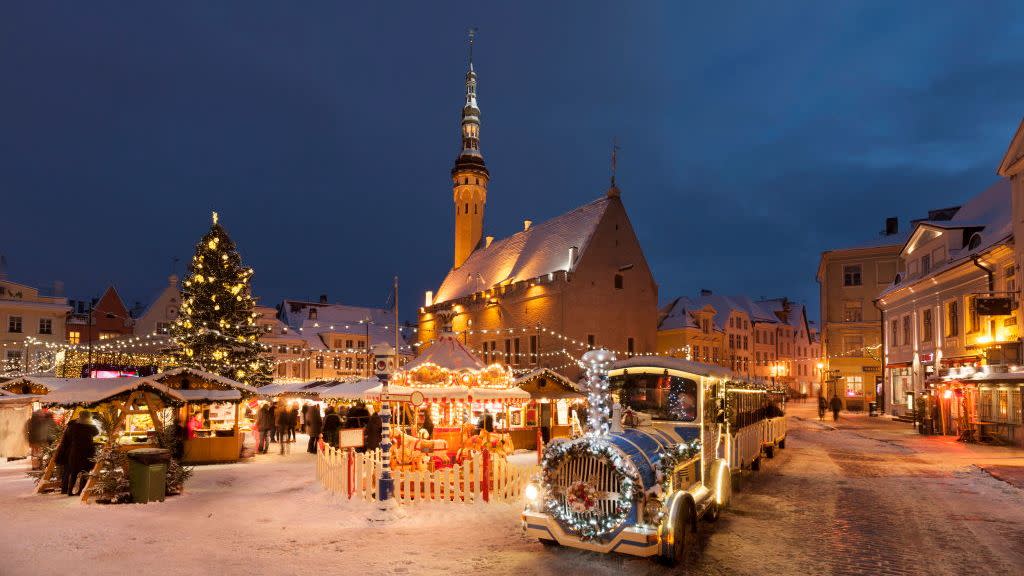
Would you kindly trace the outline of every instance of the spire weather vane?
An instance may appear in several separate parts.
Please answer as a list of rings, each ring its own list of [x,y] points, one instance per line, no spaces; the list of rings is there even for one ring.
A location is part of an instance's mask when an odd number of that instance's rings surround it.
[[[474,40],[479,28],[475,27],[468,28],[469,50],[469,63],[472,67],[473,59],[473,50]]]

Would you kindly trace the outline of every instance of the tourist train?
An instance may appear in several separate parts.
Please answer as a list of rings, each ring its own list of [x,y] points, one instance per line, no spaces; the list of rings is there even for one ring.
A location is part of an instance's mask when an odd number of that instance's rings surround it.
[[[611,418],[612,431],[603,434],[589,423],[586,436],[549,445],[544,457],[541,475],[525,489],[527,504],[522,516],[524,533],[548,545],[562,545],[604,553],[615,552],[656,558],[673,565],[682,559],[688,537],[701,519],[713,521],[730,500],[733,471],[759,468],[761,458],[786,445],[785,394],[769,385],[734,380],[731,372],[723,368],[675,358],[645,356],[612,363],[606,369],[607,387],[622,408],[621,417]]]

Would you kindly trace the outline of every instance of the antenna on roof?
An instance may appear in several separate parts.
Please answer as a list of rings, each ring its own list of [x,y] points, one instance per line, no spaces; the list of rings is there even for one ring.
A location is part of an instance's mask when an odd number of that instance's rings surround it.
[[[475,27],[468,28],[468,37],[469,41],[468,52],[468,62],[470,69],[472,69],[473,59],[473,48],[475,36],[479,29]]]
[[[620,148],[617,143],[617,138],[613,137],[610,166],[611,167],[610,174],[610,187],[607,192],[607,197],[618,197],[620,193],[616,183],[617,159],[617,153]]]

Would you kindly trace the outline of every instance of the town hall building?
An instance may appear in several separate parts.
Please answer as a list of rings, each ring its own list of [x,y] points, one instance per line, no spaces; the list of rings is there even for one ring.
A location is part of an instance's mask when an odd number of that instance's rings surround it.
[[[658,315],[658,288],[626,211],[613,176],[609,190],[591,202],[537,225],[525,220],[522,231],[500,240],[484,235],[484,217],[490,176],[480,148],[480,112],[477,102],[477,78],[471,58],[466,76],[466,95],[461,124],[462,149],[451,172],[455,213],[453,265],[436,293],[428,292],[419,316],[419,342],[424,348],[442,333],[453,332],[488,362],[500,362],[519,369],[550,367],[571,375],[578,373],[575,361],[589,348],[604,347],[623,355],[655,352]]]

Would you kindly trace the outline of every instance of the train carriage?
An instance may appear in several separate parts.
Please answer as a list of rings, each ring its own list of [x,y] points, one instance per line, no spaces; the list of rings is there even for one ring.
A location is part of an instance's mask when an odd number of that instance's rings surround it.
[[[730,500],[733,470],[758,467],[762,455],[785,445],[784,397],[763,386],[736,381],[728,370],[715,366],[666,357],[636,357],[612,364],[607,372],[610,392],[622,408],[621,427],[615,421],[609,434],[590,433],[582,438],[551,445],[545,453],[541,478],[526,488],[527,505],[522,515],[524,532],[546,544],[570,546],[604,553],[615,552],[658,558],[672,565],[681,559],[687,539],[699,520],[714,520]]]

